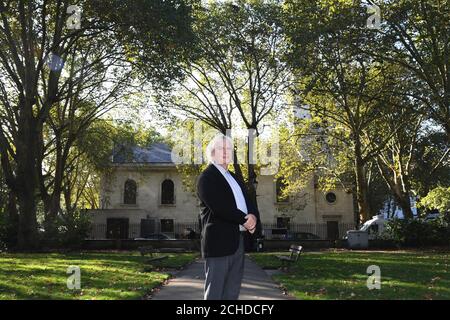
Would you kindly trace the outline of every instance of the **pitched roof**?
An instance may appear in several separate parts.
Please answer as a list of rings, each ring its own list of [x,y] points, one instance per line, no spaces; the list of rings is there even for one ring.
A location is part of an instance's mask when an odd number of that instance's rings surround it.
[[[156,142],[147,147],[132,146],[132,147],[123,146],[123,145],[116,147],[113,152],[112,163],[146,163],[150,164],[167,163],[174,164],[171,158],[171,149],[169,145],[165,143]]]

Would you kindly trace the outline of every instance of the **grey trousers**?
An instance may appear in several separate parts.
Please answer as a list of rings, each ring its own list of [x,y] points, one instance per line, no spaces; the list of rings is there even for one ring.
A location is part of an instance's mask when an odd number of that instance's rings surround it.
[[[239,246],[235,253],[231,255],[220,257],[206,257],[204,266],[205,270],[204,300],[237,300],[239,296],[244,270],[244,238],[241,233],[240,238]]]

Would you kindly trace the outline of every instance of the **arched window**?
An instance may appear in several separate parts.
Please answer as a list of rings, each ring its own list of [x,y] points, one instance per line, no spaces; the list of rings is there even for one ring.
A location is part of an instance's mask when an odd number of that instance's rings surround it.
[[[278,177],[276,181],[276,201],[279,202],[289,202],[289,196],[283,196],[282,191],[286,186],[286,185],[283,178],[282,177]]]
[[[169,179],[165,179],[162,183],[161,190],[161,204],[174,204],[174,185],[173,181]]]
[[[124,204],[136,204],[136,200],[137,186],[135,181],[130,179],[127,179],[124,186]]]

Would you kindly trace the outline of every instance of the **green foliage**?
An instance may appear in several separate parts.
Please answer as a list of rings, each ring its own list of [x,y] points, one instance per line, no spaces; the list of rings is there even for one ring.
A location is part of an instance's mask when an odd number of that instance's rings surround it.
[[[429,192],[425,197],[421,198],[418,204],[421,208],[431,209],[429,210],[435,209],[439,210],[439,212],[443,214],[449,212],[450,212],[450,187],[437,187]]]
[[[135,121],[114,121],[99,119],[92,124],[77,140],[77,148],[84,152],[89,160],[97,170],[106,169],[104,165],[111,161],[111,156],[114,150],[113,148],[121,149],[126,159],[131,159],[131,147],[135,146],[146,147],[155,142],[162,142],[163,138],[156,130],[144,128],[142,124]]]
[[[16,234],[17,226],[17,221],[11,221],[10,217],[7,215],[7,211],[0,209],[0,251],[6,251],[11,248],[17,246],[17,232]]]
[[[91,223],[89,219],[89,216],[85,214],[83,210],[78,209],[71,213],[63,213],[59,215],[56,222],[58,231],[58,246],[65,248],[77,248],[81,247],[83,240],[87,238],[91,228]]]
[[[279,128],[280,148],[280,166],[276,178],[281,177],[286,180],[286,186],[282,189],[283,196],[291,195],[302,191],[311,181],[312,177],[315,173],[318,177],[317,181],[319,189],[326,190],[333,189],[343,181],[347,179],[345,176],[349,170],[344,158],[337,162],[334,160],[339,156],[334,149],[327,148],[328,143],[332,141],[332,137],[327,136],[321,130],[320,119],[317,118],[300,120],[291,118],[296,125],[292,129],[287,127],[282,126]]]
[[[7,230],[7,223],[5,217],[5,213],[0,207],[0,252],[5,251],[7,248],[6,244]]]
[[[7,209],[8,191],[2,170],[0,168],[0,252],[6,249],[9,236],[8,233]]]
[[[384,180],[392,194],[407,216],[411,216],[409,200],[410,194],[417,194],[412,188],[412,184],[425,191],[435,184],[442,170],[433,168],[446,149],[431,147],[424,133],[425,121],[432,118],[442,126],[436,130],[448,129],[448,101],[440,98],[447,88],[441,84],[447,82],[448,74],[441,74],[448,62],[448,56],[445,52],[448,45],[448,13],[447,6],[440,1],[419,2],[413,0],[391,1],[380,3],[382,18],[380,30],[367,27],[367,3],[362,1],[321,0],[317,1],[287,0],[284,4],[284,27],[290,46],[287,52],[287,61],[295,69],[299,79],[296,90],[302,106],[307,106],[313,119],[318,117],[326,146],[334,150],[333,156],[341,163],[338,153],[354,160],[348,164],[355,170],[358,205],[362,218],[367,218],[374,209],[367,205],[370,194],[366,191],[373,180]],[[424,136],[425,148],[416,148],[420,136]],[[337,143],[328,138],[332,134],[335,140],[342,140]],[[424,153],[427,157],[423,162],[420,158]],[[438,26],[436,32],[429,26]],[[415,148],[424,150],[415,152]]]
[[[159,92],[157,101],[161,111],[172,113],[173,115],[198,119],[223,132],[229,128],[250,127],[259,129],[260,123],[273,111],[280,110],[283,103],[283,95],[291,82],[286,63],[280,57],[287,48],[280,27],[280,4],[276,1],[246,1],[240,0],[235,3],[212,1],[203,5],[195,11],[195,22],[193,27],[195,32],[195,55],[185,62],[180,69],[184,76],[184,81],[180,81],[174,92]]]
[[[424,197],[428,194],[430,190],[439,186],[450,186],[450,160],[448,150],[450,147],[445,133],[432,131],[421,136],[416,146],[413,151],[415,160],[412,168],[411,175],[413,188],[419,197]]]
[[[421,219],[394,219],[387,222],[386,231],[395,242],[408,246],[444,245],[450,245],[450,227],[449,222],[450,216],[447,215],[430,221],[425,221]]]
[[[101,1],[85,1],[83,8],[83,15],[97,18],[99,26],[106,26],[113,31],[109,33],[114,39],[120,39],[126,59],[134,66],[138,75],[148,79],[156,80],[159,86],[168,87],[174,78],[181,76],[178,67],[180,61],[187,59],[194,43],[194,36],[192,32],[192,10],[197,4],[198,0],[173,0],[169,1],[157,0],[135,0],[131,1],[113,0],[103,0]]]
[[[163,142],[163,137],[152,128],[145,128],[143,124],[137,121],[118,121],[110,119],[99,119],[83,132],[77,140],[75,146],[77,151],[81,152],[83,156],[73,155],[78,159],[75,163],[79,166],[79,170],[74,170],[70,177],[66,172],[66,178],[71,181],[72,188],[72,206],[97,208],[100,201],[100,179],[102,177],[112,183],[114,167],[109,166],[113,152],[117,153],[119,152],[124,156],[125,160],[132,160],[133,155],[131,151],[133,146],[146,147],[155,142]],[[77,194],[81,194],[81,197],[76,197]],[[90,183],[86,185],[85,181]]]
[[[17,245],[17,225],[18,221],[16,221],[18,217],[13,218],[11,215],[9,215],[6,198],[0,200],[0,252],[5,251]],[[1,196],[0,194],[0,198],[4,198]]]
[[[196,137],[195,128],[195,121],[189,120],[174,119],[173,123],[169,124],[167,127],[168,131],[173,133],[170,137],[168,144],[173,152],[178,153],[180,146],[183,146],[183,157],[186,157],[186,161],[190,162],[192,165],[186,165],[182,163],[176,165],[178,171],[182,180],[183,186],[186,190],[196,194],[196,179],[207,166],[206,161],[201,164],[197,164],[198,159],[195,159],[196,153],[193,141],[193,137],[202,139],[201,151],[205,150],[209,135],[204,133],[208,130],[205,124],[201,124],[202,137]],[[216,135],[218,131],[210,130]],[[190,154],[189,160],[186,154]]]

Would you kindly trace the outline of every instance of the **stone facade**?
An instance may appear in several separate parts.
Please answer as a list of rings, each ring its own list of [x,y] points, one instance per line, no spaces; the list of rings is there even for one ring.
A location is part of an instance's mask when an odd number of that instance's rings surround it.
[[[130,237],[142,237],[141,231],[139,227],[143,219],[153,221],[157,224],[162,221],[174,224],[194,224],[198,222],[198,218],[201,208],[196,195],[185,188],[182,182],[181,176],[173,163],[162,161],[149,161],[141,163],[113,163],[113,173],[107,177],[103,177],[100,190],[101,198],[100,210],[88,210],[94,225],[107,224],[109,219],[121,219],[136,227],[128,232]],[[277,202],[276,182],[274,176],[259,176],[257,190],[258,206],[263,224],[278,227],[284,223],[304,225],[309,224],[324,224],[331,223],[354,225],[354,209],[353,194],[345,192],[343,188],[323,192],[314,187],[313,178],[301,194],[290,195],[289,200],[285,202]],[[173,199],[169,197],[169,201],[163,199],[163,181],[168,181],[169,187],[173,182]],[[135,188],[131,193],[135,192],[135,203],[125,203],[131,201],[126,199],[126,181]],[[167,147],[162,148],[168,152]],[[162,230],[156,228],[155,232]],[[102,236],[96,234],[97,238]]]

